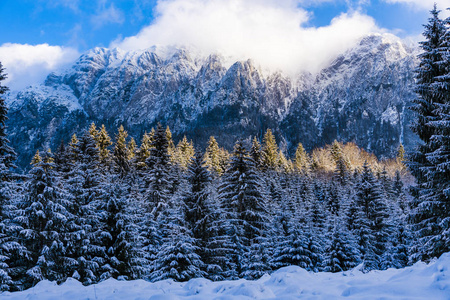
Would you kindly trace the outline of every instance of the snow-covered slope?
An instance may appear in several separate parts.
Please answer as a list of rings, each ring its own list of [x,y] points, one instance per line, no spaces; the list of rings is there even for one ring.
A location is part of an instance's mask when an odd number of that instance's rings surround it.
[[[252,60],[236,62],[230,66],[228,61],[216,53],[206,57],[188,49],[179,49],[168,51],[152,48],[145,51],[128,53],[120,50],[96,48],[81,56],[71,68],[58,74],[50,74],[43,85],[31,87],[18,93],[12,93],[7,97],[10,108],[9,132],[12,144],[21,156],[21,165],[26,166],[37,148],[56,147],[63,138],[66,142],[70,135],[87,127],[90,122],[104,123],[112,134],[121,123],[137,139],[158,122],[169,125],[176,139],[186,134],[202,147],[211,135],[215,135],[220,144],[231,149],[237,137],[260,136],[270,127],[285,143],[290,151],[301,141],[308,149],[332,142],[336,138],[343,141],[352,141],[378,154],[390,156],[401,140],[407,147],[414,142],[409,127],[410,117],[405,109],[413,97],[413,70],[416,63],[416,50],[408,48],[397,37],[386,34],[373,34],[362,39],[358,45],[343,54],[315,76],[303,73],[294,78],[275,72],[262,71]]]
[[[40,282],[35,287],[25,291],[12,293],[6,292],[0,294],[0,298],[9,299],[47,300],[54,299],[98,299],[119,300],[146,299],[150,300],[163,299],[167,300],[174,299],[270,299],[405,299],[427,299],[439,300],[450,299],[450,254],[446,253],[437,260],[429,264],[419,263],[404,269],[389,269],[385,271],[374,271],[364,274],[356,269],[340,273],[310,273],[298,267],[285,267],[256,281],[245,280],[214,282],[204,279],[194,279],[184,283],[180,283],[168,280],[152,283],[143,280],[131,281],[119,281],[111,279],[98,284],[85,287],[73,278],[58,286],[54,283],[47,281]]]

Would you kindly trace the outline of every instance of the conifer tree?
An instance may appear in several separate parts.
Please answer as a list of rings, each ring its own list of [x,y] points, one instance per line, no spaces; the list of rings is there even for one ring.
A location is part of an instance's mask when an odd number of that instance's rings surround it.
[[[17,156],[13,149],[9,145],[9,140],[7,139],[6,132],[7,108],[3,96],[8,90],[7,86],[2,85],[2,81],[6,79],[6,75],[3,68],[0,62],[0,180],[6,180],[7,170],[15,167],[13,163]]]
[[[275,251],[274,256],[274,261],[273,263],[276,268],[293,265],[300,266],[300,267],[308,270],[312,270],[313,266],[311,258],[312,254],[308,247],[309,241],[306,235],[305,228],[300,227],[299,225],[291,224],[291,228],[288,236],[280,243]]]
[[[356,190],[356,203],[362,211],[359,222],[359,228],[361,240],[362,251],[365,256],[365,263],[367,263],[367,270],[379,268],[380,257],[382,256],[386,249],[386,240],[389,227],[387,223],[388,213],[386,204],[382,194],[380,186],[368,165],[366,161],[363,167],[363,171],[360,179],[355,188]]]
[[[185,214],[187,226],[192,232],[195,239],[201,240],[201,246],[204,247],[208,237],[208,225],[210,216],[209,195],[209,187],[211,180],[209,172],[203,165],[203,159],[200,152],[196,152],[194,156],[191,159],[188,169],[187,177],[189,184],[188,192],[183,196],[183,201],[186,208]]]
[[[68,206],[56,181],[55,167],[52,161],[49,157],[51,154],[47,152],[44,156],[41,161],[34,165],[30,172],[31,179],[28,184],[26,197],[18,206],[22,211],[15,220],[23,229],[21,232],[21,239],[29,254],[31,260],[28,264],[24,266],[26,273],[24,281],[24,285],[28,287],[33,285],[43,279],[47,279],[62,282],[68,275],[64,266],[71,264],[71,259],[67,256],[64,241],[64,236],[67,229],[67,220],[72,217],[66,208]]]
[[[262,150],[261,149],[262,155],[262,165],[264,169],[275,170],[278,166],[279,159],[278,155],[278,147],[274,136],[271,130],[272,129],[268,129],[265,134],[263,139]]]
[[[205,165],[207,166],[209,171],[213,174],[222,175],[222,174],[224,170],[222,169],[220,155],[220,151],[219,146],[214,136],[211,136],[208,142],[206,150],[204,156]]]
[[[79,139],[77,144],[70,146],[77,151],[78,160],[73,165],[71,171],[64,180],[64,187],[67,192],[68,205],[69,211],[73,217],[69,219],[67,223],[68,231],[66,236],[67,250],[67,254],[75,261],[70,267],[69,275],[75,278],[84,284],[90,284],[98,282],[102,273],[100,269],[106,259],[105,251],[102,249],[103,221],[105,218],[105,210],[101,207],[108,197],[105,187],[106,178],[100,164],[99,150],[95,141],[89,132],[85,132]]]
[[[174,155],[172,156],[172,160],[173,162],[178,164],[181,168],[185,170],[187,169],[192,157],[194,156],[195,150],[192,142],[188,142],[186,136],[184,136],[182,140],[178,143],[177,147],[176,147]]]
[[[97,144],[99,143],[99,131],[98,131],[94,122],[92,122],[89,128],[89,133],[93,139],[94,139]]]
[[[108,134],[104,125],[102,124],[101,130],[99,131],[97,141],[97,146],[99,150],[99,154],[101,163],[108,165],[110,160],[110,150],[107,148],[112,145],[111,139]]]
[[[135,279],[140,277],[144,273],[144,268],[141,264],[140,256],[136,248],[136,243],[133,242],[131,223],[132,221],[126,201],[127,199],[125,191],[125,187],[118,179],[114,178],[110,180],[112,184],[109,188],[107,201],[105,209],[106,214],[105,223],[105,231],[107,233],[104,237],[103,241],[106,252],[107,258],[103,266],[101,267],[102,275],[101,279],[111,278],[110,277],[122,279]]]
[[[73,134],[70,141],[68,145],[68,157],[71,163],[75,163],[79,158],[79,154],[78,145],[79,141],[76,134]]]
[[[128,133],[124,129],[121,124],[115,138],[116,142],[114,146],[114,151],[113,158],[117,169],[119,173],[123,176],[128,173],[130,169],[129,160],[130,152],[126,144],[126,138],[128,137]]]
[[[127,146],[128,150],[128,160],[130,161],[134,158],[136,154],[136,150],[137,146],[135,141],[133,137],[131,137],[129,142]]]
[[[266,204],[253,160],[249,156],[247,151],[243,146],[241,141],[237,141],[230,164],[230,165],[223,177],[222,183],[219,187],[219,196],[221,200],[227,224],[227,228],[226,233],[232,243],[231,256],[231,265],[228,269],[233,269],[237,273],[226,277],[243,276],[253,278],[254,274],[247,272],[252,264],[248,260],[251,246],[259,240],[260,244],[265,237],[267,221],[267,213]]]
[[[349,234],[339,226],[337,221],[333,228],[330,245],[327,248],[325,252],[325,257],[323,263],[323,271],[328,272],[339,272],[348,270],[356,266],[358,260],[357,253],[354,248],[353,244],[349,243],[350,240],[348,236]]]
[[[405,154],[406,154],[403,144],[400,144],[397,151],[397,155],[396,159],[399,164],[403,165],[403,164],[405,160]]]
[[[170,129],[168,125],[166,128],[166,137],[168,145],[168,152],[170,156],[174,156],[173,155],[175,151],[175,145],[172,138],[172,134]]]
[[[261,166],[262,158],[261,149],[261,145],[256,137],[256,135],[252,141],[252,145],[250,151],[250,155],[255,163],[255,166],[259,169]]]
[[[40,155],[39,151],[38,149],[32,159],[30,164],[35,165],[39,164],[42,160],[41,156]]]
[[[24,284],[23,277],[24,267],[30,265],[30,258],[28,250],[22,246],[20,236],[19,236],[21,228],[12,221],[19,213],[16,207],[17,201],[22,198],[23,191],[20,185],[16,180],[21,177],[14,174],[12,170],[15,166],[13,162],[16,158],[16,154],[9,144],[6,134],[7,107],[2,96],[8,89],[6,86],[2,86],[1,83],[7,76],[3,72],[2,64],[0,62],[0,290],[3,291],[9,290],[13,291],[22,289],[28,285]]]
[[[302,144],[303,143],[299,143],[296,150],[295,154],[294,163],[294,167],[295,171],[303,174],[307,174],[309,171],[309,160],[308,155],[305,150]]]
[[[187,228],[181,205],[177,204],[170,207],[166,216],[167,220],[164,225],[166,233],[161,246],[155,257],[150,278],[152,281],[156,281],[171,278],[177,281],[187,281],[193,278],[205,277],[206,273],[202,270],[205,266],[198,253],[199,251],[196,240],[193,236],[192,232]]]
[[[136,163],[138,169],[142,169],[146,167],[146,161],[150,156],[150,152],[151,150],[154,137],[154,130],[153,128],[150,134],[146,132],[145,132],[142,138],[140,147],[137,151],[135,159]]]
[[[146,196],[148,203],[153,206],[157,213],[162,210],[167,206],[170,196],[170,186],[169,171],[170,164],[169,147],[166,132],[160,123],[155,132],[154,139],[150,153],[150,156],[147,160],[147,165],[151,168],[147,178],[148,186]]]
[[[417,83],[416,88],[417,97],[413,109],[416,113],[417,119],[411,128],[423,142],[409,156],[409,167],[412,174],[416,177],[417,183],[413,190],[415,197],[414,207],[411,216],[417,238],[412,250],[413,261],[419,259],[428,260],[450,249],[447,236],[449,211],[448,190],[449,173],[448,168],[448,132],[446,124],[448,112],[448,85],[446,81],[449,72],[445,67],[442,48],[444,44],[446,30],[444,22],[439,17],[440,12],[435,5],[431,12],[431,16],[423,34],[426,40],[421,43],[421,48],[425,51],[419,56],[420,62],[416,74]]]

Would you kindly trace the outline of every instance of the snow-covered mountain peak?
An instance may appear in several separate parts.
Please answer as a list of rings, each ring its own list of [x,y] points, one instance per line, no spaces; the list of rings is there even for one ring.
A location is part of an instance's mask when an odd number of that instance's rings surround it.
[[[373,34],[363,38],[355,47],[343,53],[316,76],[299,71],[299,75],[293,77],[280,71],[269,71],[251,59],[233,62],[219,53],[206,54],[189,47],[164,47],[156,46],[145,50],[128,52],[118,49],[95,48],[83,54],[71,68],[48,75],[44,85],[29,88],[21,93],[12,93],[7,97],[11,115],[9,125],[13,146],[21,153],[26,153],[23,165],[28,165],[30,157],[40,145],[55,145],[68,136],[67,132],[75,132],[85,128],[90,122],[103,123],[113,132],[120,123],[124,125],[132,136],[139,140],[142,133],[149,130],[159,121],[171,126],[175,138],[185,134],[201,145],[213,134],[223,146],[231,149],[237,136],[259,135],[269,127],[281,136],[290,151],[301,141],[307,149],[331,142],[336,138],[343,141],[352,141],[379,154],[388,155],[398,146],[399,137],[403,131],[408,135],[408,117],[403,114],[403,109],[413,97],[413,71],[416,60],[414,52],[399,39],[389,34]],[[16,142],[13,136],[25,128],[27,135]],[[375,133],[378,122],[386,127],[383,133]]]

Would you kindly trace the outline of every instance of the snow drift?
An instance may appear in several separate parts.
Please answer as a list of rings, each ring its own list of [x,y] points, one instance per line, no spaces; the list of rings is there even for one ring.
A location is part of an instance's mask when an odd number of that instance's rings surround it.
[[[286,267],[255,281],[244,280],[213,282],[206,279],[195,279],[182,283],[167,280],[151,283],[143,280],[129,281],[118,281],[114,279],[110,279],[95,285],[85,286],[74,279],[69,279],[60,286],[48,281],[42,281],[33,288],[20,292],[3,292],[0,297],[6,299],[50,300],[57,299],[167,299],[298,299],[435,299],[450,299],[450,252],[429,264],[421,263],[402,269],[391,269],[384,271],[374,271],[364,274],[356,268],[350,271],[338,273],[310,273],[296,266]]]

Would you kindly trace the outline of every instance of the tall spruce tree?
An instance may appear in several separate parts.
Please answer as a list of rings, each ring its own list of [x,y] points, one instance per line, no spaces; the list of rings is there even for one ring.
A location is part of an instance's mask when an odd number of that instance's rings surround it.
[[[272,170],[276,170],[279,165],[279,159],[278,146],[276,142],[275,138],[271,130],[272,129],[268,129],[265,134],[263,140],[261,154],[262,154],[261,159],[262,157],[262,167],[265,169]]]
[[[26,271],[24,275],[24,286],[29,287],[43,279],[54,280],[62,283],[68,275],[64,266],[72,264],[71,258],[67,256],[66,247],[64,241],[67,230],[67,221],[72,218],[70,214],[67,210],[68,204],[60,188],[57,183],[57,176],[55,170],[55,166],[50,158],[50,153],[46,152],[39,163],[35,164],[29,173],[31,178],[27,186],[27,193],[23,201],[19,205],[20,213],[14,220],[23,228],[20,233],[22,243],[26,248],[31,259],[24,267]]]
[[[412,248],[412,260],[427,260],[440,255],[450,249],[450,245],[448,236],[449,228],[450,197],[448,184],[450,177],[450,173],[448,165],[449,153],[449,135],[448,116],[450,112],[448,108],[449,98],[448,94],[449,88],[448,79],[449,75],[448,62],[445,38],[448,34],[444,22],[439,17],[439,12],[435,6],[431,12],[431,16],[423,34],[426,40],[420,43],[424,52],[419,56],[420,63],[416,73],[417,82],[416,91],[418,97],[413,108],[417,118],[412,128],[423,142],[409,156],[409,167],[412,173],[416,178],[417,184],[413,189],[415,200],[411,217],[416,235],[415,244]]]
[[[14,216],[15,211],[14,202],[14,197],[18,196],[15,192],[17,185],[11,169],[15,167],[13,162],[16,158],[16,154],[9,144],[6,134],[7,109],[3,95],[8,91],[7,87],[2,85],[2,81],[6,79],[6,75],[0,61],[0,291],[15,289],[16,281],[19,277],[15,267],[21,264],[21,258],[26,258],[26,250],[18,243],[19,239],[17,237],[16,232],[10,221]]]
[[[116,142],[114,146],[113,160],[118,171],[122,177],[128,173],[130,169],[129,156],[130,158],[130,151],[127,146],[126,141],[128,134],[124,129],[122,125],[119,128],[115,138]]]
[[[74,277],[84,284],[90,284],[98,282],[100,279],[101,272],[100,268],[106,259],[105,251],[102,248],[103,221],[106,217],[105,211],[102,207],[102,203],[105,202],[108,196],[105,186],[106,181],[104,169],[100,163],[99,149],[93,137],[89,132],[85,132],[76,143],[69,146],[77,156],[77,160],[73,162],[71,170],[63,181],[69,203],[68,209],[72,216],[67,223],[68,231],[66,236],[67,250],[68,255],[76,262],[70,266],[70,276]]]
[[[241,141],[238,141],[235,146],[232,158],[229,167],[223,176],[221,185],[219,187],[219,196],[221,200],[227,224],[227,228],[226,233],[232,243],[232,248],[230,252],[231,264],[230,269],[234,269],[235,274],[227,277],[241,276],[245,276],[249,278],[255,278],[262,270],[255,270],[251,271],[255,262],[248,259],[253,255],[257,255],[257,253],[251,253],[251,246],[256,243],[265,243],[266,227],[268,222],[266,202],[253,160],[248,154]]]
[[[4,73],[4,69],[0,61],[0,180],[5,180],[11,175],[8,170],[15,167],[13,163],[16,158],[16,154],[13,149],[9,145],[9,140],[7,139],[6,130],[7,112],[7,108],[3,96],[8,90],[7,86],[2,85],[2,81],[6,79],[6,74]]]
[[[204,157],[205,164],[212,175],[221,175],[224,171],[221,165],[220,155],[220,151],[219,146],[214,136],[211,136],[208,142]]]

